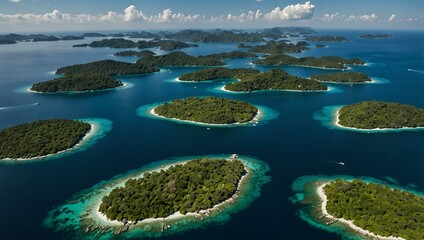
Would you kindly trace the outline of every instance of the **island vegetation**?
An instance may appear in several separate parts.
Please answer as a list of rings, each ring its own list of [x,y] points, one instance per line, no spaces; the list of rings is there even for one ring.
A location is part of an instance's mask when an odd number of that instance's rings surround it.
[[[141,49],[148,48],[153,48],[157,47],[163,50],[173,50],[192,47],[199,47],[195,44],[188,44],[183,42],[171,40],[159,40],[145,41],[143,40],[136,42],[122,38],[113,38],[111,39],[103,39],[99,41],[94,41],[89,44],[77,44],[72,47],[87,47],[98,48],[102,47],[117,48],[137,48]]]
[[[61,40],[61,39],[55,36],[47,36],[43,35],[39,35],[35,37],[31,40],[34,42],[52,41],[57,41]]]
[[[370,34],[362,34],[364,35],[360,35],[359,38],[364,39],[386,39],[393,38],[393,36],[389,34],[378,34],[374,35]]]
[[[90,131],[91,125],[87,123],[75,120],[57,119],[52,119],[48,120],[40,120],[15,126],[0,131],[0,159],[24,159],[40,157],[56,153],[73,147],[80,142],[85,135]]]
[[[0,39],[0,45],[12,44],[16,44],[17,42],[12,40],[2,39]]]
[[[248,68],[234,69],[222,68],[224,67],[219,67],[217,68],[208,68],[199,70],[194,72],[181,75],[179,78],[180,81],[192,81],[196,82],[212,80],[218,79],[237,78],[241,76],[241,75],[250,74],[254,74],[259,73],[259,71],[255,69]]]
[[[81,36],[64,36],[62,37],[61,38],[62,41],[75,40],[81,40],[85,38]]]
[[[115,53],[114,56],[129,57],[139,57],[139,58],[143,57],[147,57],[156,55],[157,54],[149,50],[136,51],[130,50],[128,51],[124,51]]]
[[[177,51],[165,55],[153,56],[143,58],[137,61],[137,64],[149,65],[166,67],[183,66],[221,66],[226,64],[221,61],[215,57],[201,56],[195,57],[179,51]]]
[[[84,37],[107,37],[107,35],[99,33],[85,33],[81,36]]]
[[[349,40],[345,37],[341,36],[308,36],[304,39],[307,41],[320,42],[346,42]]]
[[[254,60],[253,63],[261,65],[282,66],[295,66],[314,67],[336,69],[347,69],[347,65],[364,65],[365,62],[357,58],[350,59],[346,59],[341,57],[335,56],[325,56],[317,58],[315,57],[304,57],[298,58],[283,54],[279,54],[277,55],[273,55],[267,56],[263,59]]]
[[[326,48],[327,46],[323,44],[316,44],[315,47],[318,48]]]
[[[187,29],[189,30],[184,30],[174,33],[165,34],[164,37],[170,39],[174,39],[182,41],[196,42],[215,43],[230,43],[251,42],[263,42],[263,34],[253,33],[241,32],[237,33],[230,31],[223,30],[211,32],[200,30],[193,30]]]
[[[293,53],[298,53],[305,50],[309,50],[308,46],[309,44],[301,41],[295,44],[291,43],[287,43],[286,41],[269,41],[264,45],[249,46],[247,45],[241,44],[237,47],[240,48],[245,48],[249,49],[249,52],[260,53],[272,54]]]
[[[238,77],[240,81],[232,83],[228,83],[225,87],[226,90],[241,92],[247,92],[265,90],[285,90],[308,91],[324,91],[328,89],[326,85],[313,80],[305,79],[295,76],[290,75],[284,71],[279,69],[273,69],[267,72],[251,74],[245,74]]]
[[[220,60],[234,59],[239,58],[256,58],[257,56],[256,54],[252,53],[245,52],[241,51],[232,51],[230,52],[225,52],[214,54],[210,54],[205,56],[205,57],[212,58],[216,58]]]
[[[338,123],[342,126],[363,129],[381,129],[386,128],[391,129],[424,127],[424,110],[410,105],[406,105],[397,103],[376,101],[367,101],[345,106],[340,109],[338,113]]]
[[[363,73],[357,72],[341,72],[339,73],[335,73],[325,74],[315,75],[311,76],[311,79],[314,80],[322,82],[344,83],[362,83],[371,82],[372,80],[370,77]]]
[[[154,113],[160,116],[182,120],[211,124],[226,124],[243,123],[251,121],[258,113],[258,108],[245,102],[225,98],[207,97],[202,98],[196,97],[190,97],[183,99],[176,99],[171,102],[162,104],[154,109]]]
[[[387,237],[391,236],[400,237],[404,239],[424,239],[424,197],[416,195],[406,191],[399,190],[398,188],[392,189],[382,184],[366,183],[358,179],[351,181],[337,180],[325,185],[323,189],[327,198],[326,208],[329,214],[337,218],[342,218],[348,220],[352,220],[355,225],[363,229],[379,235]]]
[[[98,210],[111,220],[126,221],[140,221],[151,218],[165,218],[177,212],[184,214],[188,212],[195,212],[208,209],[231,198],[236,193],[240,181],[242,177],[246,172],[244,165],[240,160],[233,160],[200,158],[195,160],[188,161],[183,164],[178,164],[159,172],[145,173],[142,178],[126,180],[125,186],[113,189],[107,196],[103,197],[102,201]]]
[[[108,76],[124,75],[141,74],[156,72],[158,72],[160,69],[150,64],[138,63],[130,63],[111,60],[100,60],[102,61],[97,61],[84,64],[80,64],[59,68],[56,72],[56,74],[72,75],[85,74],[98,74]]]
[[[34,84],[31,88],[32,91],[47,93],[74,92],[80,92],[87,91],[102,90],[114,88],[118,87],[123,86],[122,82],[112,77],[104,75],[96,74],[81,74],[77,75],[71,75],[59,78],[54,79],[47,81]]]

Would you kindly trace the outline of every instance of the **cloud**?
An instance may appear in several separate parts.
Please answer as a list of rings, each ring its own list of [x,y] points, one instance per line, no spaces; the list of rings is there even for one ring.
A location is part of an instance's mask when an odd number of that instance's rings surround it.
[[[19,3],[21,1],[19,0],[9,0],[9,2],[15,3]]]
[[[364,15],[360,16],[350,15],[347,20],[348,21],[370,21],[370,22],[375,20],[379,17],[374,13],[370,15]]]
[[[330,22],[340,19],[341,17],[345,17],[338,14],[340,13],[337,12],[333,14],[323,14],[321,18],[322,21],[326,22]]]
[[[313,15],[315,9],[315,5],[314,5],[309,1],[302,4],[289,5],[282,9],[281,11],[280,7],[278,7],[273,10],[269,13],[265,14],[264,19],[272,21],[291,20],[298,20],[311,19]]]
[[[389,17],[388,22],[393,22],[396,18],[397,17],[396,14],[393,14]]]

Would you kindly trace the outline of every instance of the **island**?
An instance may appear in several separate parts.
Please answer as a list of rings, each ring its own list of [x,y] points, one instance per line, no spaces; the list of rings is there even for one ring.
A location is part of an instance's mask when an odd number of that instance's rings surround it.
[[[228,99],[226,98],[206,97],[202,98],[198,97],[190,97],[183,99],[176,99],[171,102],[162,104],[152,109],[152,113],[159,116],[167,118],[209,124],[237,124],[251,122],[259,113],[259,108],[242,101]]]
[[[292,188],[296,193],[295,197],[291,198],[293,203],[299,202],[308,205],[308,209],[303,208],[299,210],[299,215],[312,225],[324,230],[331,232],[337,232],[347,239],[355,238],[359,236],[368,239],[396,240],[417,239],[424,239],[424,220],[421,213],[424,212],[424,195],[393,183],[389,183],[385,181],[368,177],[363,177],[357,178],[349,176],[305,176],[297,179],[293,182]]]
[[[305,42],[300,41],[295,44],[291,43],[287,43],[286,41],[269,41],[264,45],[248,46],[243,44],[239,44],[238,48],[245,48],[249,49],[249,52],[260,53],[272,54],[293,53],[298,53],[305,50],[309,50],[308,46],[309,44]]]
[[[346,83],[350,84],[357,83],[363,83],[372,82],[372,80],[370,77],[363,73],[357,72],[343,72],[339,73],[334,73],[326,74],[314,75],[310,77],[313,81],[314,80],[322,82],[337,83]]]
[[[163,37],[170,39],[174,39],[182,41],[194,42],[215,43],[229,43],[252,42],[263,42],[263,34],[257,33],[248,33],[244,32],[236,33],[231,31],[223,30],[212,32],[205,31],[201,30],[197,30],[187,29],[189,30],[184,30],[174,33],[165,34]]]
[[[393,38],[393,36],[389,34],[378,34],[374,35],[370,34],[363,34],[365,35],[360,35],[359,38],[364,39],[386,39]]]
[[[410,105],[396,103],[392,102],[370,101],[366,101],[341,107],[337,112],[337,118],[336,123],[342,127],[371,130],[374,129],[390,129],[413,128],[419,128],[424,127],[424,109],[420,109]]]
[[[153,48],[158,47],[162,50],[174,50],[178,49],[194,47],[199,47],[195,44],[188,44],[183,42],[171,40],[163,40],[143,41],[143,40],[136,42],[122,38],[114,38],[110,39],[103,39],[99,41],[94,41],[89,44],[77,44],[72,47],[87,47],[98,48],[102,47],[117,48],[137,48],[141,49],[146,48]]]
[[[316,44],[315,47],[318,48],[326,48],[327,46],[323,44]]]
[[[205,57],[212,58],[216,58],[220,60],[224,60],[240,58],[256,58],[257,56],[256,54],[252,53],[245,52],[241,51],[233,51],[229,52],[225,52],[214,54],[205,55]]]
[[[262,59],[255,60],[251,63],[260,65],[281,66],[293,66],[308,67],[312,67],[328,69],[348,69],[347,65],[357,65],[361,66],[365,65],[365,62],[357,58],[350,59],[346,59],[341,57],[335,56],[325,56],[317,58],[315,57],[304,57],[298,58],[294,57],[284,54],[280,54],[274,55],[266,56]]]
[[[156,55],[157,54],[149,50],[136,51],[130,50],[128,51],[124,51],[115,53],[114,56],[127,57],[139,57],[139,58],[143,57],[147,57]]]
[[[2,39],[0,39],[0,45],[12,44],[16,44],[17,42],[12,40]]]
[[[62,41],[77,40],[81,40],[85,38],[81,36],[64,36],[62,37],[61,38]]]
[[[107,37],[107,35],[99,33],[85,33],[81,36],[84,37]]]
[[[103,181],[91,188],[76,194],[66,203],[50,211],[43,224],[44,227],[66,234],[70,239],[89,238],[102,238],[106,239],[121,238],[148,238],[166,236],[213,225],[227,222],[233,214],[247,208],[254,200],[260,196],[262,186],[271,180],[266,174],[269,170],[268,165],[263,161],[235,154],[230,154],[175,158],[152,163],[144,167],[115,177],[108,181]]]
[[[245,74],[252,74],[259,73],[259,71],[255,69],[247,68],[235,69],[231,69],[220,67],[216,67],[218,68],[208,68],[199,70],[194,72],[181,75],[178,79],[178,80],[182,81],[197,82],[213,80],[220,79],[237,78]]]
[[[61,40],[61,39],[55,36],[49,36],[41,35],[41,34],[36,36],[31,40],[34,42],[42,42],[46,41],[50,42],[53,41],[57,41]]]
[[[290,75],[284,71],[279,69],[274,69],[263,73],[247,74],[239,76],[239,81],[225,85],[224,90],[239,92],[250,92],[254,91],[275,90],[300,91],[324,91],[329,90],[327,86],[323,84],[313,80],[305,79],[295,76]]]
[[[97,91],[116,88],[124,85],[121,81],[109,76],[97,74],[81,74],[77,75],[71,75],[58,78],[47,81],[34,84],[29,90],[40,93],[51,93],[76,92]]]
[[[65,151],[75,147],[86,136],[87,136],[92,128],[92,125],[88,123],[76,120],[56,119],[51,119],[47,120],[39,120],[11,127],[0,131],[0,160],[24,160],[39,159]]]
[[[180,51],[176,51],[165,55],[153,56],[143,58],[138,60],[136,64],[142,64],[147,65],[149,64],[155,66],[167,67],[190,66],[222,66],[226,64],[216,57],[202,56],[195,57],[197,56],[192,56]]]
[[[320,42],[346,42],[349,40],[345,37],[341,36],[308,36],[304,39],[307,41]]]

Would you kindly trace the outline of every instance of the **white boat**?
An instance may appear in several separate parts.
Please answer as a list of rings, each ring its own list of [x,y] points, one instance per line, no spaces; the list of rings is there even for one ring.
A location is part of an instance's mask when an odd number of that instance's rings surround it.
[[[343,162],[337,162],[337,164],[344,166],[345,166],[345,163]]]

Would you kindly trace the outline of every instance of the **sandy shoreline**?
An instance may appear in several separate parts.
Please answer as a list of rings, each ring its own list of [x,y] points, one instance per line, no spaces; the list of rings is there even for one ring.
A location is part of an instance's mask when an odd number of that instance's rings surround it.
[[[10,158],[0,159],[0,161],[26,161],[37,160],[41,160],[45,158],[51,157],[68,152],[73,150],[79,147],[85,142],[89,140],[98,132],[99,128],[100,127],[96,124],[91,122],[86,122],[88,123],[92,126],[91,127],[89,131],[77,144],[70,148],[57,152],[57,153],[40,156],[29,158]]]
[[[246,93],[262,92],[269,91],[275,91],[292,92],[326,92],[331,91],[330,87],[327,87],[327,90],[299,90],[281,89],[272,89],[260,90],[256,90],[248,92],[240,91],[234,91],[228,90],[224,87],[227,85],[225,85],[221,87],[220,90],[231,93],[241,94]]]
[[[328,213],[327,209],[326,208],[327,201],[327,197],[323,188],[328,184],[331,182],[325,182],[317,188],[317,193],[322,201],[321,206],[322,214],[329,218],[336,219],[340,222],[345,224],[360,234],[372,237],[376,239],[385,240],[406,240],[400,237],[393,237],[395,236],[386,237],[375,234],[367,230],[365,230],[355,225],[352,220],[347,220],[343,218],[336,218]]]
[[[129,86],[129,83],[121,81],[123,85],[121,86],[110,88],[103,89],[97,90],[78,91],[73,91],[55,92],[42,92],[31,90],[32,86],[26,89],[28,91],[26,92],[41,94],[50,94],[73,93],[85,93],[96,92],[112,90],[116,89],[125,88]]]
[[[180,211],[176,212],[171,215],[164,218],[147,218],[137,222],[136,226],[140,224],[149,223],[160,222],[164,222],[183,218],[192,217],[199,217],[199,219],[203,218],[202,214],[208,215],[212,212],[220,211],[220,207],[234,201],[238,197],[237,193],[241,190],[240,189],[246,178],[250,174],[248,168],[247,170],[245,164],[245,169],[247,173],[240,178],[236,191],[230,198],[220,203],[213,206],[212,208],[201,210],[197,212],[188,212],[184,215],[179,212]],[[109,226],[123,226],[122,222],[115,220],[109,220],[106,215],[100,212],[99,208],[101,204],[101,198],[100,201],[95,205],[95,209],[93,210],[95,219],[100,222]],[[165,170],[174,165],[184,164],[184,162],[178,163],[168,165],[154,170],[154,172]],[[135,178],[128,178],[131,179],[135,179],[143,177],[144,174],[140,176]],[[114,188],[113,188],[104,195],[108,195]],[[130,224],[133,224],[135,222],[129,221]]]

